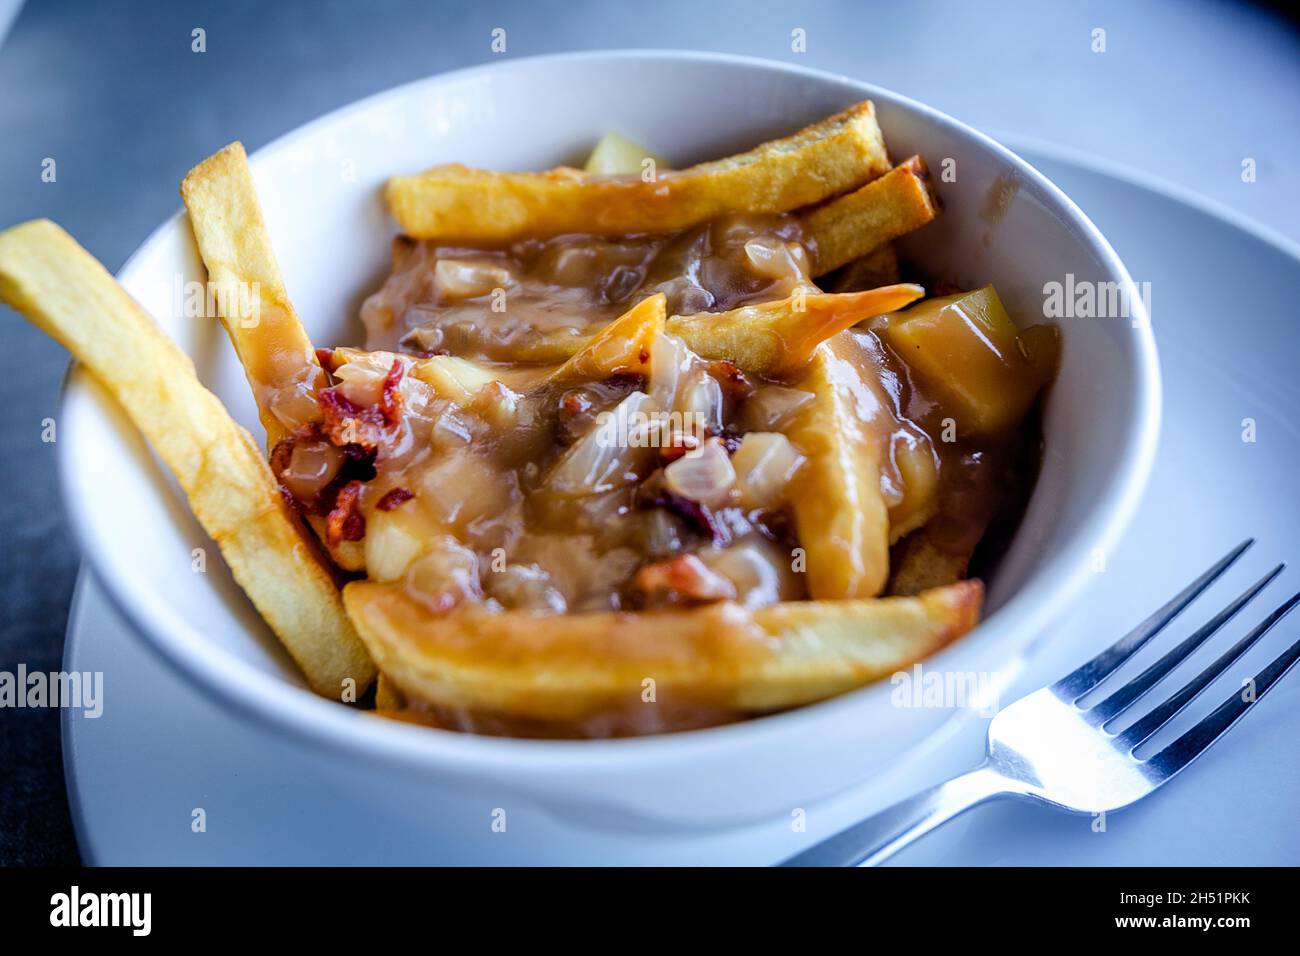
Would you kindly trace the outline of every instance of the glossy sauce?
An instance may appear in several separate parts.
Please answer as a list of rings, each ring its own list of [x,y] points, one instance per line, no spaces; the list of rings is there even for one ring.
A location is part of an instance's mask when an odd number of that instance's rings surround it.
[[[394,249],[394,272],[379,292],[367,299],[362,308],[368,348],[430,353],[445,350],[455,355],[508,362],[558,360],[567,339],[581,338],[618,317],[637,300],[659,291],[666,293],[670,315],[722,311],[748,303],[783,298],[807,281],[808,260],[797,221],[789,215],[745,216],[729,216],[677,235],[607,239],[589,236],[563,236],[544,241],[529,240],[498,250],[474,250],[399,239]]]
[[[369,352],[337,349],[329,361],[334,405],[359,418],[328,438],[305,437],[278,456],[281,480],[301,506],[329,516],[336,549],[361,548],[369,578],[405,581],[406,591],[436,615],[463,605],[540,613],[633,609],[730,599],[752,606],[810,597],[804,574],[791,573],[790,556],[800,544],[791,498],[817,449],[804,441],[800,423],[815,396],[800,389],[806,368],[766,380],[724,361],[706,361],[669,334],[619,367],[635,369],[604,380],[558,382],[550,373],[586,339],[655,291],[667,294],[669,315],[716,312],[787,297],[801,288],[815,293],[797,224],[788,216],[731,216],[675,236],[643,236],[611,240],[578,235],[479,251],[398,240],[392,277],[363,306]],[[815,356],[844,416],[835,422],[845,449],[870,483],[862,504],[886,509],[889,539],[865,544],[861,566],[845,568],[847,591],[864,596],[881,592],[889,571],[889,546],[929,522],[940,544],[969,551],[1018,484],[1007,479],[1021,466],[1022,443],[1013,435],[945,437],[943,409],[873,324],[836,335]],[[649,412],[689,422],[646,446],[602,440],[602,422]],[[388,393],[399,412],[380,415]],[[725,490],[710,498],[710,481]]]

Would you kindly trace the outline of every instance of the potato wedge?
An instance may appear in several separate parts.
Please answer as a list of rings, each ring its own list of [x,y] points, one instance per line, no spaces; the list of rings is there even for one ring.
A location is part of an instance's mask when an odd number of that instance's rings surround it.
[[[910,304],[924,295],[924,289],[918,285],[904,284],[854,293],[839,294],[805,293],[782,300],[742,307],[728,312],[675,316],[667,320],[667,331],[682,338],[691,349],[706,359],[731,361],[744,370],[768,376],[780,376],[799,369],[807,363],[817,346],[834,335],[862,321],[901,308],[894,303]]]
[[[289,299],[264,222],[243,145],[235,141],[193,168],[181,183],[181,195],[189,213],[191,225],[213,286],[219,314],[244,368],[258,406],[269,447],[314,415],[314,393],[325,380],[310,340]]]
[[[833,200],[804,214],[801,219],[805,237],[813,254],[813,276],[821,276],[871,252],[883,244],[933,221],[940,209],[923,159],[915,155],[892,170],[853,192]]]
[[[751,151],[677,171],[660,173],[648,182],[638,177],[610,178],[563,167],[540,173],[503,173],[471,169],[458,164],[438,166],[416,175],[394,177],[387,183],[386,196],[390,211],[405,232],[418,239],[497,243],[577,232],[604,235],[678,231],[728,212],[776,213],[816,203],[869,181],[889,170],[889,160],[871,101],[865,101],[789,136],[762,144]]]
[[[316,549],[287,508],[263,455],[216,398],[197,380],[192,363],[96,260],[55,223],[36,219],[0,233],[0,297],[74,354],[117,399],[183,487],[195,516],[219,546],[236,580],[302,669],[313,689],[323,696],[339,699],[344,679],[352,678],[360,691],[374,679],[374,667],[345,614],[337,590]]]
[[[865,386],[857,364],[839,355],[828,342],[817,348],[806,373],[794,385],[816,396],[798,411],[785,433],[807,459],[791,484],[790,496],[797,535],[805,553],[808,593],[816,600],[864,599],[881,593],[889,572],[889,514],[880,489],[880,446],[862,415],[861,398]]]
[[[944,412],[954,418],[960,431],[994,435],[1016,427],[1031,407],[1041,389],[1054,374],[1057,333],[1052,326],[1035,327],[1032,350],[1023,343],[1021,333],[1004,308],[992,284],[976,290],[933,299],[888,318],[880,334],[918,379],[932,390]]]
[[[407,696],[433,705],[547,720],[573,720],[622,708],[689,703],[745,713],[777,710],[822,699],[896,672],[968,632],[977,622],[983,590],[979,581],[966,581],[913,598],[779,604],[749,612],[732,603],[638,614],[607,612],[549,616],[469,611],[435,616],[397,585],[354,581],[343,590],[347,609],[384,672],[397,678]],[[652,686],[654,703],[645,701]]]

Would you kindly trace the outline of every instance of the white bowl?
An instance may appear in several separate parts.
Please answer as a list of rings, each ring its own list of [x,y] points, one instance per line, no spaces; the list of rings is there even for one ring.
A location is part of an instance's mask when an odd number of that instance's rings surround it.
[[[1018,157],[981,134],[921,104],[868,84],[780,64],[722,55],[637,51],[510,60],[412,83],[332,113],[258,151],[251,160],[270,231],[292,297],[316,344],[361,343],[358,304],[387,274],[391,224],[379,195],[386,176],[449,160],[502,169],[539,169],[579,157],[608,129],[618,130],[681,165],[749,147],[868,97],[874,100],[895,160],[920,152],[938,176],[954,160],[957,181],[939,183],[946,209],[938,221],[907,241],[907,252],[933,272],[969,286],[992,281],[1018,322],[1041,321],[1046,282],[1115,282],[1138,301],[1127,271],[1095,227],[1059,190]],[[790,812],[879,772],[959,712],[892,706],[887,682],[788,713],[709,730],[616,741],[530,741],[459,735],[374,719],[312,695],[235,584],[174,485],[118,408],[83,370],[75,369],[66,387],[59,447],[66,500],[88,560],[118,606],[163,657],[219,701],[276,734],[294,735],[365,775],[371,767],[399,768],[434,808],[497,806],[504,792],[588,827],[677,829],[724,826]],[[1157,361],[1149,322],[1139,303],[1132,319],[1063,319],[1063,366],[1046,411],[1044,466],[1020,530],[991,584],[986,620],[974,632],[925,663],[936,671],[1012,676],[1027,647],[1048,634],[1128,521],[1151,467],[1160,412]],[[195,360],[200,377],[255,436],[262,434],[242,372],[217,322],[180,318],[178,284],[205,278],[183,213],[161,226],[123,268],[119,279]],[[547,860],[545,834],[520,847],[520,859]],[[194,548],[207,549],[206,573],[193,570]],[[430,813],[429,827],[456,814]]]

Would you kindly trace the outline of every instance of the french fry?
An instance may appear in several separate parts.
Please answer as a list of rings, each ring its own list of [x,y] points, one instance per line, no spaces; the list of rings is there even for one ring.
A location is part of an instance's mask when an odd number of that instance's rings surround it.
[[[869,318],[899,309],[922,297],[925,291],[918,285],[905,284],[853,293],[837,294],[802,293],[783,300],[742,307],[723,313],[705,313],[669,318],[666,328],[669,333],[680,336],[693,351],[709,360],[727,359],[746,371],[769,376],[781,376],[805,366],[819,344],[836,334]]]
[[[905,284],[851,294],[808,293],[718,313],[704,313],[668,317],[664,329],[670,334],[680,336],[691,349],[708,360],[727,359],[743,369],[765,375],[784,374],[805,364],[815,347],[838,332],[873,317],[902,307],[925,295],[921,286]],[[566,362],[609,334],[613,324],[593,335],[556,334],[534,344],[528,360],[554,364]],[[614,355],[631,355],[631,339],[626,331],[605,346]],[[637,343],[648,345],[653,331],[648,326],[633,336]]]
[[[282,499],[270,469],[250,436],[234,422],[216,396],[201,385],[190,360],[91,255],[56,224],[36,219],[0,233],[0,297],[65,347],[112,393],[175,476],[201,525],[219,546],[236,580],[302,669],[313,691],[338,700],[346,678],[363,690],[374,677],[374,667],[346,615],[331,577]]]
[[[885,587],[889,568],[889,515],[880,487],[879,448],[865,432],[857,414],[857,390],[861,387],[860,374],[854,363],[838,355],[829,342],[817,348],[805,375],[794,384],[815,395],[796,415],[785,434],[808,459],[792,481],[790,497],[798,539],[805,553],[808,592],[813,599],[836,600],[871,598]]]
[[[235,141],[193,168],[181,183],[181,194],[214,291],[219,314],[248,377],[271,448],[310,413],[312,396],[325,381],[310,340],[289,299],[263,219],[243,145]]]
[[[677,171],[659,173],[648,182],[638,177],[610,178],[563,167],[540,173],[503,173],[471,169],[458,164],[438,166],[416,175],[392,177],[385,190],[389,209],[404,231],[412,237],[474,243],[499,243],[578,232],[605,235],[678,231],[728,212],[773,213],[809,205],[862,185],[889,170],[888,156],[871,101],[865,101],[785,138],[764,143],[751,151]]]
[[[621,373],[648,373],[651,348],[655,337],[664,330],[666,318],[666,297],[662,292],[642,300],[589,340],[547,379],[552,384],[605,379]]]
[[[191,225],[215,291],[219,316],[246,373],[271,450],[297,426],[316,418],[315,392],[326,383],[312,344],[289,299],[264,222],[243,145],[235,141],[189,171],[181,185],[181,195],[189,213]],[[338,567],[353,572],[365,570],[364,553],[358,542],[344,541],[328,544],[324,517],[312,514],[305,518]]]
[[[973,553],[968,549],[953,550],[940,544],[932,522],[914,531],[900,542],[895,555],[895,563],[888,590],[891,595],[907,596],[919,594],[931,588],[943,586],[961,580],[966,573]]]
[[[912,598],[784,603],[749,612],[730,602],[691,609],[637,613],[599,612],[563,615],[461,611],[435,616],[396,585],[355,581],[344,588],[344,600],[357,628],[384,672],[395,676],[408,696],[432,705],[546,720],[572,720],[632,706],[657,706],[641,702],[647,678],[655,682],[656,702],[669,706],[682,701],[746,714],[777,710],[822,699],[894,673],[967,633],[976,624],[983,595],[979,581],[965,581]]]
[[[827,291],[839,293],[860,291],[895,284],[900,281],[900,268],[897,254],[892,243],[885,243],[863,256],[848,263],[835,273],[831,282],[825,286]]]
[[[804,214],[802,218],[805,239],[814,251],[812,275],[821,276],[869,253],[886,242],[919,228],[935,218],[939,208],[924,162],[917,155],[853,192],[833,200]]]

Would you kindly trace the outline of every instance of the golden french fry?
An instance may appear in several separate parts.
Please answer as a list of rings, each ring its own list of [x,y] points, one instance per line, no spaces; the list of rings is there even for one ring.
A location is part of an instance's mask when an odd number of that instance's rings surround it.
[[[610,178],[563,167],[540,173],[503,173],[472,169],[456,164],[438,166],[417,175],[392,177],[385,191],[390,211],[406,233],[416,238],[495,243],[575,232],[603,235],[678,231],[730,212],[770,213],[799,208],[862,185],[889,169],[888,157],[871,101],[865,101],[785,138],[765,143],[748,152],[677,171],[659,173],[647,181],[639,177]]]
[[[314,394],[325,382],[314,348],[289,299],[263,218],[243,146],[235,141],[193,168],[181,183],[181,194],[190,216],[191,225],[215,291],[219,315],[245,371],[267,436],[268,448],[272,448],[293,429],[318,417]],[[305,518],[337,566],[347,571],[365,570],[363,549],[358,542],[342,541],[328,544],[324,517],[312,514]]]
[[[310,420],[314,412],[313,393],[325,382],[312,344],[289,299],[268,235],[242,144],[235,141],[193,168],[181,183],[181,194],[214,290],[219,314],[246,372],[268,439],[270,448],[296,426]]]
[[[884,589],[889,569],[889,515],[880,487],[880,445],[869,432],[870,424],[859,419],[859,392],[865,387],[857,364],[837,354],[831,342],[817,348],[805,374],[794,384],[816,396],[797,412],[786,434],[807,459],[792,482],[790,496],[798,539],[805,554],[808,592],[815,600],[858,599],[876,596]]]
[[[900,281],[900,268],[897,254],[892,243],[885,243],[863,256],[848,263],[835,274],[831,283],[826,286],[827,291],[840,293],[865,290],[895,284]]]
[[[396,676],[407,696],[431,705],[545,720],[572,720],[634,706],[669,706],[684,702],[743,713],[771,711],[822,699],[896,672],[970,631],[977,621],[983,593],[979,581],[966,581],[913,598],[782,603],[750,612],[730,603],[688,609],[638,613],[599,612],[563,615],[461,611],[438,617],[405,593],[401,585],[357,581],[344,587],[344,603],[383,672]],[[646,679],[654,679],[657,704],[641,703]]]
[[[680,336],[692,350],[708,360],[731,360],[744,370],[766,375],[784,374],[803,365],[817,345],[843,329],[909,304],[925,294],[920,286],[906,284],[850,294],[808,293],[719,313],[704,313],[669,317],[664,327],[669,334]],[[566,362],[608,333],[611,326],[594,335],[555,333],[532,345],[528,360],[553,364]],[[629,338],[625,333],[608,346],[615,354],[630,354]],[[644,345],[648,340],[647,334],[637,334],[634,340]]]
[[[958,581],[966,574],[972,554],[970,549],[953,550],[940,544],[932,523],[916,530],[902,540],[895,554],[895,563],[888,590],[891,595],[909,596]]]
[[[664,330],[666,319],[666,297],[662,292],[642,300],[594,336],[547,378],[550,383],[600,380],[624,373],[648,374],[651,348],[655,337]]]
[[[694,352],[709,360],[730,360],[744,370],[768,376],[779,376],[797,370],[806,364],[819,344],[840,332],[869,318],[896,310],[922,297],[925,291],[919,285],[905,284],[859,292],[839,294],[799,293],[786,299],[743,307],[723,313],[705,313],[669,318],[666,328],[669,333],[680,336]]]
[[[853,192],[835,199],[806,213],[802,218],[805,238],[814,253],[813,276],[821,276],[865,255],[885,243],[928,223],[937,215],[939,207],[923,160],[915,155],[892,170]]]
[[[346,678],[363,690],[374,677],[374,667],[345,614],[333,580],[282,499],[268,465],[250,437],[196,377],[193,364],[95,259],[56,224],[36,219],[0,233],[0,297],[69,349],[116,398],[176,477],[201,525],[219,546],[236,580],[302,669],[314,691],[338,700]]]

